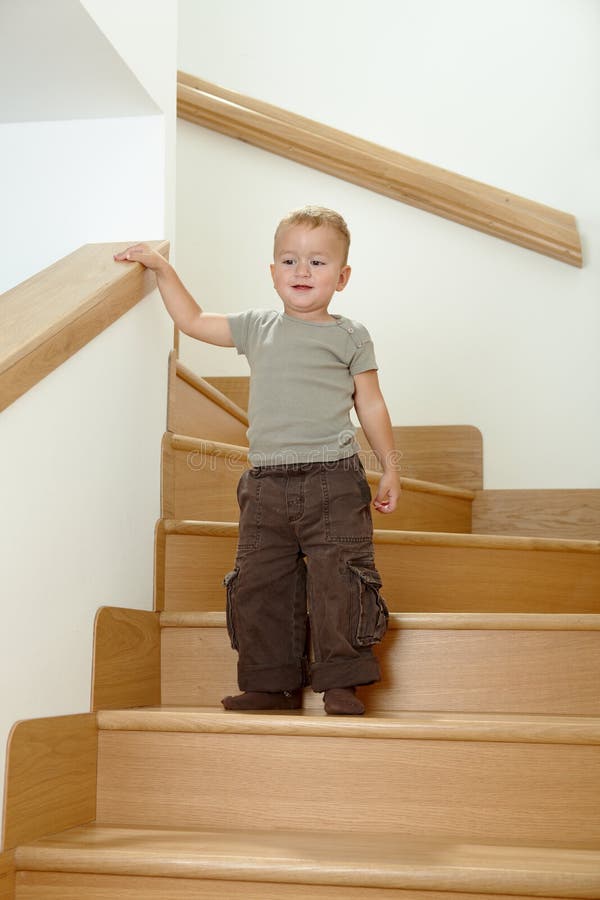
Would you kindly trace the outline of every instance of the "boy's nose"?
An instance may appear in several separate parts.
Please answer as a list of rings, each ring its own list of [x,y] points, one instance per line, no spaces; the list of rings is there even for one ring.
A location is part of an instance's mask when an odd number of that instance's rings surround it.
[[[296,267],[296,275],[306,276],[310,275],[310,269],[308,263],[298,260]]]

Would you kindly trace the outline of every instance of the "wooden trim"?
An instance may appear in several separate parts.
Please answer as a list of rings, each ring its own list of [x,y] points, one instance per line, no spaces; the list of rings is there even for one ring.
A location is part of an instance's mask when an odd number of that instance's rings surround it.
[[[166,553],[166,533],[165,524],[167,520],[161,518],[156,522],[154,538],[155,543],[154,562],[154,611],[159,612],[164,609],[165,601],[165,575]]]
[[[74,354],[152,291],[156,285],[154,274],[139,264],[115,263],[113,253],[126,247],[128,243],[114,244],[88,244],[45,269],[0,297],[0,316],[3,326],[0,336],[0,410],[4,409]],[[169,247],[168,241],[151,241],[150,245],[167,257]]]
[[[226,617],[224,611],[189,611],[163,610],[160,614],[160,628],[221,628],[226,627]]]
[[[203,439],[181,434],[170,434],[170,443],[173,450],[194,451],[203,454],[212,456],[228,458],[237,462],[247,462],[249,450],[248,447]]]
[[[4,849],[12,849],[22,843],[94,820],[96,807],[97,731],[96,717],[93,713],[22,721],[14,726],[9,737],[7,757],[4,820]]]
[[[174,325],[173,348],[176,356],[179,357],[180,343],[180,332],[176,325],[175,327]]]
[[[0,851],[0,900],[14,900],[15,896],[15,867],[14,850],[4,852]]]
[[[526,837],[516,841],[488,838],[473,826],[471,838],[448,834],[395,833],[393,829],[345,831],[284,830],[280,827],[257,827],[256,823],[240,828],[200,829],[178,826],[133,827],[98,824],[20,849],[17,862],[24,871],[23,886],[41,884],[39,893],[24,893],[22,897],[67,900],[145,897],[198,900],[308,900],[448,900],[532,900],[536,898],[597,898],[600,887],[599,854],[588,841],[578,847],[538,844]],[[44,892],[44,886],[66,884],[65,894]],[[454,779],[444,768],[438,778]],[[505,774],[506,794],[511,791]]]
[[[168,431],[172,431],[175,413],[176,399],[177,360],[177,353],[174,349],[169,353],[168,362],[167,395],[167,418],[166,427]]]
[[[325,885],[288,884],[268,882],[260,880],[240,881],[206,878],[170,877],[26,871],[19,873],[20,900],[106,900],[111,897],[125,900],[222,900],[225,886],[227,900],[540,900],[528,894],[495,894],[475,892],[415,891],[408,892],[384,888]],[[543,900],[560,900],[556,897],[545,896]]]
[[[249,391],[250,375],[238,376],[215,376],[203,375],[205,380],[228,397],[241,408],[247,411],[249,406]]]
[[[247,413],[235,404],[227,397],[203,379],[194,373],[178,360],[176,370],[177,376],[211,400],[217,405],[237,419],[243,424],[247,426],[249,423]]]
[[[391,544],[460,547],[479,549],[538,550],[557,552],[570,551],[581,553],[600,554],[600,541],[581,541],[538,538],[432,532],[388,531],[380,529],[374,529],[374,544]],[[191,520],[164,520],[164,529],[166,534],[179,534],[236,537],[238,533],[238,524],[233,522],[206,522]]]
[[[593,716],[563,716],[496,713],[408,712],[397,711],[373,713],[365,717],[329,717],[311,710],[277,715],[254,713],[250,716],[233,715],[223,710],[199,709],[174,706],[151,709],[107,710],[98,712],[99,731],[169,732],[178,733],[325,736],[330,737],[376,739],[510,742],[544,744],[571,744],[600,746],[600,718]]]
[[[401,475],[400,479],[402,490],[425,493],[458,498],[466,500],[473,500],[476,492],[467,489],[416,479],[406,478]],[[367,478],[370,484],[378,484],[382,474],[383,473],[371,470],[366,470]]]
[[[274,106],[223,88],[183,72],[178,72],[178,116],[187,120],[254,145],[400,201],[576,266],[582,267],[582,249],[575,218],[571,215],[420,161]]]
[[[394,532],[375,529],[374,534],[374,542],[382,544],[393,544],[458,547],[467,547],[477,549],[496,549],[526,551],[535,550],[557,552],[600,553],[600,541],[584,541],[487,535],[441,533],[427,532]]]
[[[389,630],[426,630],[543,631],[600,631],[600,614],[546,614],[524,613],[407,613],[389,612]],[[175,611],[163,611],[160,615],[160,628],[226,628],[225,611]]]
[[[213,537],[220,537],[237,538],[239,530],[239,526],[237,522],[213,522],[190,520],[170,520],[164,519],[162,525],[165,535],[175,534],[180,535],[197,535]]]
[[[98,612],[95,620],[92,683],[92,710],[154,705],[160,702],[160,628],[158,614],[150,611],[109,607],[103,607]]]
[[[173,449],[178,450],[196,451],[203,454],[228,458],[240,462],[248,462],[249,449],[245,447],[178,434],[170,434],[170,444]],[[458,488],[426,481],[401,477],[400,481],[403,490],[427,493],[469,500],[473,500],[476,492],[466,489]],[[366,470],[365,474],[370,485],[377,485],[381,477],[381,472]]]
[[[170,432],[165,432],[161,441],[161,467],[160,490],[160,502],[161,516],[167,518],[171,518],[175,516],[174,500],[176,479],[175,478],[175,450]]]

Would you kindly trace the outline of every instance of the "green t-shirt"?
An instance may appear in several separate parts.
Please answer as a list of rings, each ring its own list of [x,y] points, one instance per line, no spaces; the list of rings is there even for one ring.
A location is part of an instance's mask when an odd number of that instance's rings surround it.
[[[353,375],[377,368],[372,341],[365,326],[337,314],[334,322],[310,323],[273,310],[249,310],[242,313],[227,315],[237,353],[246,356],[251,369],[248,431],[250,463],[255,466],[331,461],[351,456],[360,449],[355,437],[355,428],[350,420],[354,390]]]

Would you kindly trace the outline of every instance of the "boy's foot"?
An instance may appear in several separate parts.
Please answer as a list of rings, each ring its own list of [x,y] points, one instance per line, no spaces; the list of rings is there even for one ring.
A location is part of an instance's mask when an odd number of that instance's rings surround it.
[[[365,711],[364,705],[355,695],[355,687],[348,687],[346,688],[337,688],[329,689],[324,692],[324,705],[326,713],[332,715],[362,715]]]
[[[228,696],[222,699],[222,705],[228,710],[242,711],[255,710],[300,709],[302,704],[302,691],[298,689],[293,691],[275,692],[245,692],[235,696]]]

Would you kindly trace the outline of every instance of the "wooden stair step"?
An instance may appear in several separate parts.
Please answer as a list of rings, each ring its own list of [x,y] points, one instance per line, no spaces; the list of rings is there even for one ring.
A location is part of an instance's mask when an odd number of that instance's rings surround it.
[[[421,838],[405,834],[340,833],[279,830],[208,830],[158,829],[88,825],[17,848],[16,865],[21,872],[94,873],[101,875],[145,876],[276,884],[305,884],[315,886],[314,897],[329,896],[318,892],[320,886],[343,886],[349,897],[367,897],[363,892],[353,893],[358,888],[416,891],[465,892],[475,895],[518,895],[559,898],[597,898],[600,891],[600,849],[580,844],[572,846],[529,846],[518,842],[502,845],[483,842],[471,836],[456,838]]]
[[[111,825],[201,828],[252,828],[260,809],[260,824],[264,828],[354,830],[357,822],[372,832],[408,832],[422,836],[462,834],[475,827],[482,840],[573,843],[583,835],[600,843],[600,808],[597,802],[597,786],[600,775],[600,717],[570,717],[429,713],[329,717],[309,712],[234,713],[215,709],[156,708],[99,712],[97,823]]]
[[[600,613],[600,542],[521,537],[427,532],[374,530],[375,558],[384,583],[384,595],[391,609],[406,612],[459,612]],[[232,569],[237,545],[238,523],[168,519],[159,521],[156,534],[157,581],[156,609],[214,609],[214,596],[220,592],[224,605],[223,575]]]
[[[377,739],[465,741],[600,745],[600,717],[432,712],[381,712],[355,716],[330,716],[316,710],[232,712],[223,709],[170,706],[98,711],[97,718],[99,730],[115,731],[276,735],[293,735]]]
[[[359,690],[369,712],[379,710],[518,713],[600,716],[600,615],[468,613],[390,613],[389,632],[377,650],[382,672],[382,682]],[[160,614],[162,654],[161,677],[162,702],[170,705],[219,706],[223,696],[237,692],[237,655],[230,647],[224,612],[188,612],[166,611]],[[304,708],[322,709],[322,696],[307,688],[304,693]]]
[[[248,447],[166,432],[162,444],[162,516],[183,519],[237,520],[239,513],[236,491],[241,473],[249,467]],[[424,480],[400,477],[403,491],[398,509],[392,514],[374,517],[385,529],[433,529],[446,532],[471,532],[471,510],[475,495],[475,491]],[[367,470],[366,475],[374,497],[376,493],[381,472]]]

